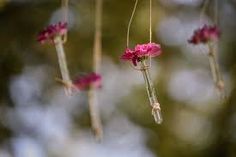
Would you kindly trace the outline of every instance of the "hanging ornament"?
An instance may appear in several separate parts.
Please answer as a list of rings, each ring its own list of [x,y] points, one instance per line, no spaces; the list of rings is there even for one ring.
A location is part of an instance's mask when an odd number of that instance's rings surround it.
[[[67,37],[67,14],[68,0],[62,0],[62,8],[64,8],[64,12],[62,22],[58,22],[58,23],[47,26],[44,30],[39,33],[37,39],[39,42],[43,44],[47,42],[52,43],[55,47],[57,54],[59,66],[62,77],[62,79],[56,78],[56,80],[64,85],[66,95],[71,95],[72,93],[72,89],[74,88],[71,80],[70,77],[65,54],[64,47],[63,45],[65,44]]]
[[[221,33],[219,27],[217,26],[218,20],[218,4],[217,0],[215,0],[214,22],[216,24],[214,25],[206,25],[206,24],[201,28],[196,29],[193,34],[191,38],[188,41],[189,43],[194,45],[198,45],[202,44],[207,45],[208,49],[208,53],[207,54],[209,62],[213,80],[216,88],[217,88],[220,93],[221,97],[224,98],[225,96],[224,90],[225,90],[224,82],[222,76],[220,72],[219,65],[217,61],[218,41]],[[210,1],[206,0],[203,6],[203,8],[200,15],[200,20],[202,20],[202,17],[207,6],[209,2]]]
[[[100,74],[101,61],[102,51],[102,5],[103,1],[101,0],[95,0],[95,31],[94,36],[93,57],[93,72],[84,76],[80,77],[77,78],[73,83],[75,87],[79,90],[87,90],[88,92],[88,100],[90,116],[91,123],[91,127],[97,140],[101,141],[103,137],[103,130],[99,112],[97,95],[97,91],[101,86],[101,82],[102,78]]]
[[[93,56],[93,70],[96,74],[97,72],[97,76],[101,81],[101,77],[99,74],[101,71],[101,67],[102,47],[102,16],[103,4],[103,0],[95,0],[95,30],[94,37]],[[103,137],[103,129],[101,121],[99,109],[98,104],[97,92],[97,88],[99,84],[94,84],[89,90],[89,105],[91,121],[92,128],[94,131],[95,136],[98,141],[101,141]]]
[[[94,135],[99,142],[102,138],[103,134],[102,126],[99,113],[98,106],[97,95],[96,90],[101,88],[101,84],[102,76],[96,73],[90,73],[83,76],[81,76],[77,78],[73,81],[74,86],[79,90],[82,91],[88,91],[88,101],[90,116],[92,130],[94,131]]]
[[[130,29],[136,9],[137,8],[138,0],[136,0],[135,3],[131,16],[128,26],[127,35],[127,47],[125,51],[121,57],[122,60],[129,61],[134,68],[135,69],[141,71],[143,75],[143,77],[145,81],[146,89],[149,100],[150,105],[152,108],[152,114],[156,123],[158,124],[162,123],[162,118],[160,105],[157,99],[156,93],[151,78],[150,71],[151,59],[160,55],[162,51],[161,50],[161,46],[158,44],[152,42],[152,0],[150,0],[149,24],[149,43],[143,44],[137,44],[132,50],[129,46],[129,39]]]

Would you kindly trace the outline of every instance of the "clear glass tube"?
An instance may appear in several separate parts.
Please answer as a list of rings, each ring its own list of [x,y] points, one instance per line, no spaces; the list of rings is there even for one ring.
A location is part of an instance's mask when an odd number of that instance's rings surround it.
[[[221,75],[219,68],[219,66],[217,62],[216,50],[214,49],[214,45],[209,43],[208,46],[209,50],[208,57],[209,62],[212,75],[213,79],[214,82],[216,87],[219,91],[222,97],[224,97],[225,93],[224,92],[224,82]]]
[[[95,136],[98,141],[101,141],[103,137],[103,130],[101,121],[99,111],[97,99],[97,93],[95,87],[91,86],[91,87],[88,92],[88,98],[89,110],[91,122],[91,125],[94,132]]]
[[[62,81],[68,86],[65,86],[65,90],[66,94],[71,95],[72,93],[72,88],[70,86],[72,83],[72,81],[71,81],[67,65],[66,58],[63,46],[63,42],[61,37],[56,37],[54,40],[54,42],[58,58],[59,65],[62,77]]]
[[[148,65],[147,65],[145,60],[144,59],[141,63],[141,70],[145,81],[146,89],[148,96],[150,104],[150,105],[152,108],[152,114],[156,123],[158,124],[162,123],[163,120],[162,117],[160,105],[157,99],[155,89],[152,82],[150,74]]]

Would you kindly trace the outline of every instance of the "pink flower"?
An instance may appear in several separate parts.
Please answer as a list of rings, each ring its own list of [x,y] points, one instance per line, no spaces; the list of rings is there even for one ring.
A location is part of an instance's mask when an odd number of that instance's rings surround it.
[[[196,44],[202,43],[204,44],[211,41],[218,39],[220,35],[220,31],[217,26],[212,26],[204,25],[202,28],[195,30],[193,35],[190,40],[188,40],[189,43]]]
[[[46,41],[53,42],[54,38],[58,36],[63,36],[67,31],[67,23],[63,22],[58,22],[60,23],[50,25],[48,26],[42,31],[38,34],[37,39],[38,42],[43,43],[48,42]]]
[[[88,74],[84,76],[77,78],[73,83],[77,88],[81,90],[85,90],[92,86],[94,86],[96,88],[100,88],[101,86],[101,75],[95,73],[91,73],[89,74]]]
[[[139,44],[135,46],[135,50],[138,56],[141,57],[147,56],[154,57],[155,57],[161,54],[161,49],[160,45],[153,43],[149,43],[147,44]]]
[[[125,60],[132,61],[133,65],[136,66],[137,66],[137,63],[138,57],[135,51],[131,50],[132,49],[127,48],[124,53],[121,57],[121,59]]]
[[[151,43],[147,43],[149,44],[137,44],[134,49],[134,50],[127,48],[124,53],[121,57],[121,59],[125,60],[132,61],[133,65],[136,66],[137,66],[137,62],[139,62],[148,57],[155,57],[160,55],[161,53],[161,48],[159,44]]]

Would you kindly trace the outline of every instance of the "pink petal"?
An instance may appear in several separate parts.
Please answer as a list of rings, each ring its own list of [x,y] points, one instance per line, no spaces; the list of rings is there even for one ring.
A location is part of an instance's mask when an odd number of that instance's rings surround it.
[[[67,31],[67,23],[63,22],[58,22],[60,23],[50,25],[45,28],[44,30],[39,33],[37,37],[37,41],[40,41],[38,42],[43,43],[47,41],[51,41],[56,36],[60,35],[60,36],[64,35]]]
[[[150,43],[149,42],[148,47],[150,47],[149,54],[151,57],[155,57],[160,55],[161,53],[161,46],[158,44],[154,43]]]
[[[134,51],[128,48],[127,48],[121,57],[122,60],[132,60],[132,59],[134,56]]]
[[[196,30],[195,30],[193,35],[189,41],[188,39],[189,43],[195,44],[204,43],[205,43],[209,41],[211,41],[219,38],[220,32],[219,34],[219,30],[216,26],[212,26],[204,25],[203,27]]]
[[[92,73],[88,74],[82,77],[77,78],[74,82],[73,80],[74,85],[79,89],[82,90],[88,89],[92,84],[95,88],[97,88],[101,87],[101,75],[95,73]]]

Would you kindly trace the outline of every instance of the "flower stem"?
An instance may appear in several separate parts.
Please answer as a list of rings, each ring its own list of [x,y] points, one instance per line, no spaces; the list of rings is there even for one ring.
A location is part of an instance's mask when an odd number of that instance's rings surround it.
[[[69,75],[69,71],[68,71],[66,59],[64,50],[63,46],[63,42],[61,38],[62,37],[56,37],[54,40],[56,50],[58,58],[59,65],[62,77],[62,81],[63,81],[69,86],[65,86],[65,91],[66,95],[70,95],[72,94],[72,90],[70,84],[71,86],[72,82]]]
[[[152,114],[154,117],[154,119],[157,124],[161,124],[163,120],[162,118],[160,105],[157,99],[155,89],[151,80],[150,71],[149,73],[149,68],[146,63],[144,59],[142,62],[141,60],[141,69],[145,82],[146,85],[146,89],[148,96],[150,104],[150,105],[152,108]]]
[[[91,87],[88,92],[88,100],[90,117],[91,121],[91,125],[94,132],[95,136],[98,141],[102,140],[103,135],[103,131],[101,122],[99,113],[98,109],[98,105],[96,91],[94,88],[95,87]]]
[[[208,58],[210,66],[213,79],[214,82],[216,87],[219,91],[222,97],[223,96],[224,98],[224,82],[221,75],[217,61],[216,50],[215,52],[214,45],[210,43],[208,45],[209,50],[208,54]]]

